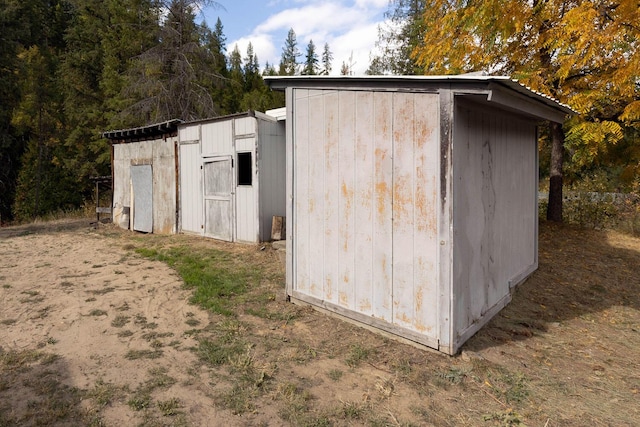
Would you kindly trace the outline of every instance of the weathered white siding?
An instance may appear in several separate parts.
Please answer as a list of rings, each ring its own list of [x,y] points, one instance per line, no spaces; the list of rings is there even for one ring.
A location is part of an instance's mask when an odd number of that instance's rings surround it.
[[[255,242],[259,241],[259,220],[258,199],[259,175],[256,166],[256,119],[252,117],[247,118],[236,119],[235,124],[236,133],[235,142],[236,162],[235,166],[236,182],[235,190],[236,218],[235,224],[236,228],[236,240],[247,242]],[[240,153],[249,153],[251,156],[251,169],[252,181],[251,185],[239,185],[238,178],[238,166],[237,155]]]
[[[181,206],[182,230],[230,241],[253,242],[266,241],[270,239],[272,215],[285,215],[285,143],[284,126],[271,117],[257,113],[232,116],[207,121],[187,123],[178,127],[181,140],[180,157],[181,189]],[[240,185],[238,177],[238,154],[251,154],[251,185]],[[223,175],[228,182],[223,191],[214,182]]]
[[[535,122],[501,110],[460,101],[456,105],[453,149],[454,165],[453,203],[454,209],[453,295],[454,299],[453,316],[457,341],[462,341],[480,327],[474,323],[490,317],[510,300],[510,287],[515,286],[537,268],[537,147]]]
[[[400,330],[422,343],[437,346],[438,313],[437,308],[438,255],[437,226],[439,175],[439,112],[438,95],[368,91],[294,89],[293,147],[293,210],[293,271],[291,289],[295,298],[327,307],[396,333]]]
[[[179,154],[180,162],[179,176],[180,186],[180,201],[181,206],[180,213],[181,230],[188,233],[203,234],[203,211],[202,164],[199,141],[195,142],[182,143],[183,139],[182,129],[180,129],[180,135],[181,141]],[[194,127],[184,129],[187,130],[198,129]],[[183,141],[190,141],[187,138]]]
[[[114,163],[113,168],[114,190],[113,205],[119,204],[126,207],[132,207],[131,166],[142,165],[152,165],[153,233],[172,233],[177,231],[176,216],[176,168],[175,145],[177,138],[170,138],[126,143],[114,144]],[[129,217],[134,218],[135,212],[131,212]]]

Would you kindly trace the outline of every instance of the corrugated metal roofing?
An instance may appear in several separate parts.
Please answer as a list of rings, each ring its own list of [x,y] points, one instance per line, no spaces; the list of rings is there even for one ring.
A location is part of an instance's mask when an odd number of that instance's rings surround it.
[[[103,132],[102,137],[112,140],[143,138],[162,135],[168,133],[175,132],[179,124],[183,123],[183,121],[178,119],[175,119],[163,122],[140,127],[119,130],[115,130]]]
[[[566,114],[572,115],[576,113],[572,108],[547,95],[532,89],[524,85],[517,80],[507,76],[486,76],[474,74],[464,74],[462,75],[440,75],[418,76],[389,76],[385,75],[379,76],[265,76],[264,79],[270,86],[274,83],[279,87],[282,82],[295,83],[300,84],[306,81],[318,81],[339,83],[352,82],[357,82],[364,83],[369,82],[376,83],[387,82],[396,86],[400,85],[404,82],[409,82],[414,83],[422,81],[430,83],[452,83],[456,82],[465,83],[494,83],[499,84],[515,91],[521,94],[543,103]]]

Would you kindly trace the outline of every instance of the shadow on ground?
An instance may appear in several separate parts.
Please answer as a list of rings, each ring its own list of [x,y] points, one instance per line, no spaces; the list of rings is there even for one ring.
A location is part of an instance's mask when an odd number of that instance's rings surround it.
[[[614,308],[640,310],[640,277],[637,273],[640,265],[640,252],[624,242],[635,242],[633,239],[613,233],[581,229],[548,223],[541,223],[539,239],[539,268],[527,281],[518,287],[514,293],[512,302],[462,348],[474,351],[495,346],[510,340],[525,340],[537,334],[547,332],[549,327],[557,326],[574,319],[585,319],[592,314],[605,312]]]

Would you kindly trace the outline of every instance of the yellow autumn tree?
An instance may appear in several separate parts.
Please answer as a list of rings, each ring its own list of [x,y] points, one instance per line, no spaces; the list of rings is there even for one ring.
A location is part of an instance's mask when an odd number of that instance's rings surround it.
[[[565,134],[558,129],[552,129],[552,155],[549,209],[557,212],[548,212],[548,219],[561,220],[563,135],[576,163],[588,164],[621,140],[634,129],[640,130],[640,5],[637,0],[599,1],[533,0],[529,1],[511,0],[427,0],[422,15],[425,30],[419,43],[411,54],[425,74],[455,74],[478,71],[512,76],[533,89],[552,96],[569,105],[581,114],[564,123]]]

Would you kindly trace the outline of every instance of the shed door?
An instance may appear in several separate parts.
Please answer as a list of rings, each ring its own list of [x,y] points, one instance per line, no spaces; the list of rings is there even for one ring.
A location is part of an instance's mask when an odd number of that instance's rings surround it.
[[[152,165],[136,165],[131,167],[131,179],[133,195],[133,230],[151,233],[153,230],[153,189]]]
[[[222,156],[204,160],[203,168],[204,198],[204,228],[206,236],[222,240],[229,241],[233,241],[232,228],[232,215],[233,211],[232,196],[233,183],[232,162],[232,156]]]

